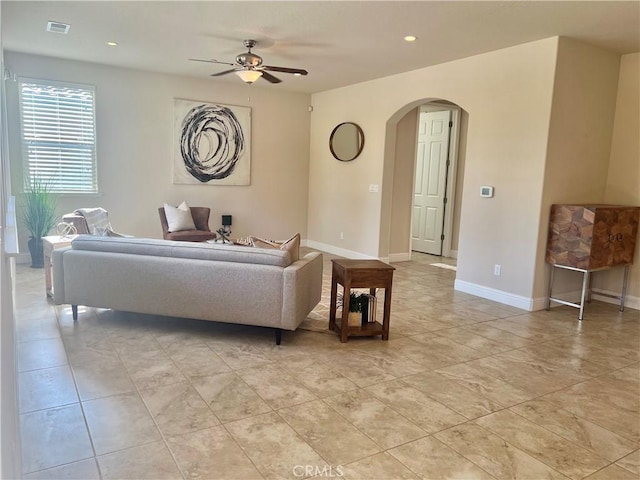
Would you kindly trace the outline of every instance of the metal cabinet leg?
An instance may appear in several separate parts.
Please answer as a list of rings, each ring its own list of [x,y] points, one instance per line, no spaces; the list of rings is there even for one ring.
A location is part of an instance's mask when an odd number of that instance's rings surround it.
[[[584,309],[585,299],[589,285],[589,272],[585,271],[583,275],[583,282],[582,287],[580,304],[579,311],[579,318],[578,318],[581,322],[583,319],[583,315]]]
[[[591,303],[592,299],[593,276],[593,272],[589,272],[588,282],[587,295],[587,303]]]
[[[554,273],[555,269],[554,265],[550,265],[549,269],[548,282],[548,289],[545,308],[548,312],[550,310],[550,306],[552,294],[552,290],[554,279]]]
[[[622,290],[620,298],[620,307],[619,311],[622,312],[624,311],[624,307],[627,288],[627,285],[629,273],[629,265],[625,265],[625,267],[623,277],[623,281]]]

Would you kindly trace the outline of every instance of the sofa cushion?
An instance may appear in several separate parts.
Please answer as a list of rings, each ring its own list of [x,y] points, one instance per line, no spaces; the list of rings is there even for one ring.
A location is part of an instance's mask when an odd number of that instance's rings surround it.
[[[103,237],[84,235],[80,235],[73,240],[71,249],[81,250],[122,253],[129,254],[196,259],[229,262],[258,264],[282,267],[286,267],[292,263],[289,251],[263,248],[250,248],[226,244],[179,242],[174,241],[143,238],[129,238]]]
[[[189,230],[196,230],[195,224],[190,209],[184,200],[178,207],[171,206],[165,203],[164,205],[165,215],[167,220],[169,232],[175,232]]]
[[[300,234],[298,233],[292,237],[284,241],[279,241],[265,240],[258,237],[250,237],[252,246],[263,248],[272,248],[287,251],[290,253],[292,262],[296,262],[299,258]]]

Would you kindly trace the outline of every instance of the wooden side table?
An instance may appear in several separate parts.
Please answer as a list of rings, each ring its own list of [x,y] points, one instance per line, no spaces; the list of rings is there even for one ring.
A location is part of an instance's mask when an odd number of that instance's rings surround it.
[[[395,268],[379,260],[362,260],[332,259],[332,268],[331,293],[329,328],[340,333],[341,343],[347,342],[349,336],[372,336],[381,335],[383,340],[388,340],[389,336],[390,311],[393,274]],[[377,288],[385,288],[383,323],[373,322],[363,326],[349,327],[348,322],[350,292],[352,288],[369,288],[371,295],[375,295]],[[342,318],[336,321],[337,298],[337,286],[339,282],[344,287],[342,313]]]
[[[70,246],[72,241],[79,235],[71,235],[67,236],[50,236],[42,237],[43,248],[44,266],[45,280],[46,296],[53,297],[52,281],[51,274],[52,269],[51,260],[52,251],[55,249]]]

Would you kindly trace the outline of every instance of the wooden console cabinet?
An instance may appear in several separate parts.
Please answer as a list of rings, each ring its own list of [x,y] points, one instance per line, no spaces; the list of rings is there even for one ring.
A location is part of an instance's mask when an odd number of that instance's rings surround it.
[[[552,205],[551,209],[546,256],[546,263],[590,270],[629,264],[633,263],[640,211],[640,207],[609,205]]]
[[[551,207],[546,254],[546,262],[550,264],[547,306],[548,310],[552,301],[575,307],[580,309],[579,320],[583,319],[585,297],[591,298],[591,282],[593,272],[620,266],[625,268],[621,296],[602,294],[620,300],[620,311],[624,311],[624,300],[626,293],[629,265],[633,264],[640,213],[640,207],[598,204],[588,205],[566,205],[556,204]],[[554,273],[555,268],[577,271],[584,273],[580,304],[552,297]]]

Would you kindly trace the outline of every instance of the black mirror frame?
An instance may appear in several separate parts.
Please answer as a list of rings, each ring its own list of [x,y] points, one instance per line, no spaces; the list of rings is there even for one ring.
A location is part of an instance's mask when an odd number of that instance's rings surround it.
[[[339,161],[346,162],[354,160],[362,153],[364,146],[365,142],[364,133],[361,127],[357,124],[353,122],[344,122],[339,124],[332,130],[329,141],[329,146],[331,153],[335,159]],[[355,126],[357,130],[359,143],[357,153],[352,158],[344,159],[339,157],[334,150],[333,145],[333,139],[335,134],[339,128],[344,125],[351,125]]]

